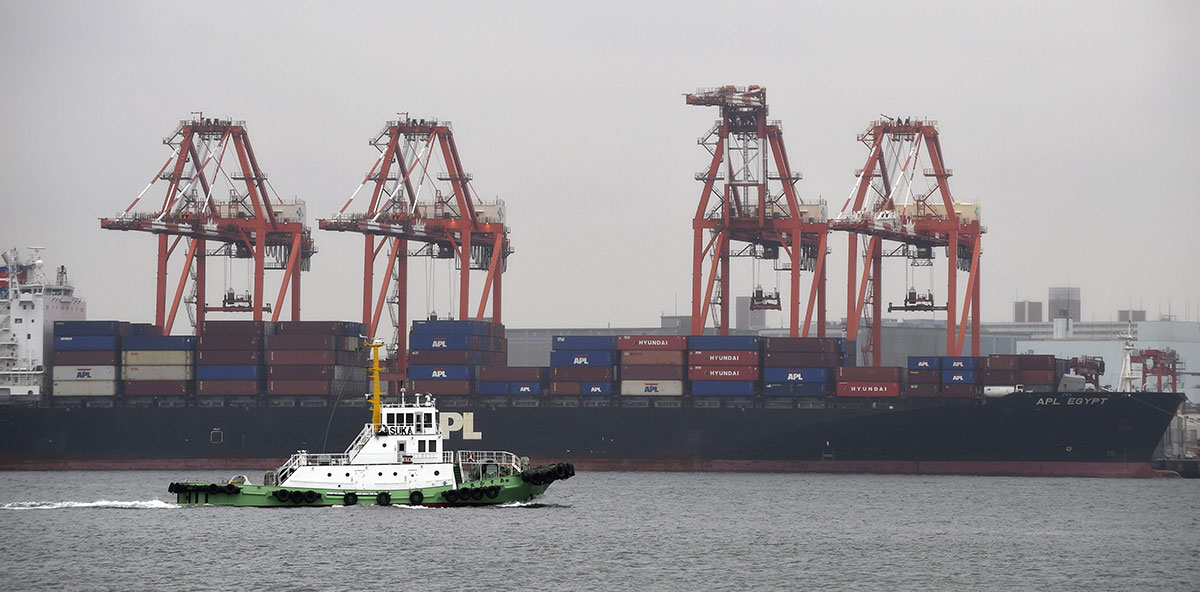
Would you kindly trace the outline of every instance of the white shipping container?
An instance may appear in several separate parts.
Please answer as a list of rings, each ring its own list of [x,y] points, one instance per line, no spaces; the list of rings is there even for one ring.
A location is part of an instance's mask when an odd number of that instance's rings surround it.
[[[115,396],[118,382],[114,381],[82,380],[57,380],[53,382],[53,392],[54,396]]]
[[[194,377],[194,367],[189,365],[145,365],[141,366],[125,366],[122,379],[130,381],[167,381],[190,380]]]
[[[110,366],[55,366],[53,370],[52,379],[55,381],[115,381],[117,378],[117,366]]]
[[[194,352],[189,350],[128,350],[122,352],[122,363],[126,366],[175,365],[192,365],[194,361]]]
[[[626,380],[621,382],[621,395],[634,396],[681,396],[683,393],[683,381],[679,380]]]

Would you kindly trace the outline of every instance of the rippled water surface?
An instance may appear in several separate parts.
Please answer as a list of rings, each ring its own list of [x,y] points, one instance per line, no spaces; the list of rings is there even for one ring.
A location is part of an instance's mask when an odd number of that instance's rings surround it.
[[[8,590],[199,590],[203,589],[340,590],[471,590],[494,589],[600,590],[732,590],[755,589],[836,590],[1200,590],[1200,481],[772,474],[580,472],[532,503],[486,508],[335,507],[270,509],[175,506],[165,488],[170,481],[229,478],[223,473],[154,471],[82,471],[78,472],[0,472],[0,580]]]

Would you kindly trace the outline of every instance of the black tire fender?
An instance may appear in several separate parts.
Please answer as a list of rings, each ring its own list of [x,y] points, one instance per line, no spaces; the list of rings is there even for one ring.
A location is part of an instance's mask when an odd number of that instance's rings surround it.
[[[358,495],[354,492],[348,492],[343,495],[343,505],[349,506],[356,505],[358,501]]]
[[[424,494],[420,491],[412,491],[409,496],[409,500],[410,504],[415,505],[420,505],[424,500]]]
[[[387,506],[391,504],[391,496],[389,492],[383,491],[376,494],[376,504],[383,506]]]
[[[493,499],[497,498],[501,490],[500,486],[493,485],[485,488],[485,494],[488,498]]]
[[[288,500],[290,496],[290,492],[285,489],[279,489],[275,490],[273,494],[276,500],[280,502],[284,502]]]
[[[304,502],[311,504],[315,502],[321,498],[321,494],[311,490],[304,491]]]

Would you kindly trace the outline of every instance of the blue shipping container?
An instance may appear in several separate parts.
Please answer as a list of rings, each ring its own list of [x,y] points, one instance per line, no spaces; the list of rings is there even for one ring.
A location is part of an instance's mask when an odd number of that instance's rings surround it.
[[[830,368],[790,368],[770,367],[763,369],[763,378],[764,382],[781,383],[827,383],[833,380],[834,375]]]
[[[763,384],[763,394],[767,396],[784,397],[788,396],[799,397],[825,397],[829,392],[830,384],[817,382],[809,383],[772,383],[768,382]]]
[[[942,384],[976,384],[976,372],[973,370],[966,370],[948,369],[942,371]]]
[[[175,336],[131,335],[123,339],[123,350],[195,350],[195,336]]]
[[[979,368],[979,358],[962,356],[960,357],[942,357],[942,370],[954,369],[975,370]]]
[[[544,386],[539,382],[510,382],[510,393],[516,395],[539,395],[543,393]]]
[[[475,380],[476,366],[466,365],[413,365],[408,367],[408,379],[455,380]]]
[[[260,378],[261,371],[261,367],[256,365],[201,365],[196,367],[196,376],[197,380],[256,380]]]
[[[119,338],[115,336],[58,336],[54,338],[54,349],[63,351],[84,350],[114,351],[118,349]]]
[[[930,356],[908,356],[908,370],[937,370],[941,368],[941,358]]]
[[[752,351],[761,350],[761,338],[757,336],[733,336],[711,335],[702,335],[700,336],[690,336],[688,340],[689,350],[694,351],[716,350],[737,351]]]
[[[489,381],[480,381],[478,384],[478,388],[479,394],[488,395],[507,395],[509,392],[509,382]]]
[[[755,393],[755,381],[693,381],[691,384],[691,391],[693,396],[753,396]]]
[[[415,334],[411,335],[409,349],[416,350],[430,349],[435,350],[477,350],[479,341],[477,336],[466,334]]]
[[[60,320],[54,321],[53,332],[55,337],[62,336],[119,336],[127,334],[129,323],[125,321],[76,321]]]
[[[472,320],[417,320],[412,323],[411,335],[489,335],[491,323]]]
[[[599,367],[610,367],[615,365],[616,357],[616,352],[612,350],[605,350],[601,351],[551,351],[551,366],[556,367],[592,366]]]
[[[581,385],[581,395],[589,395],[608,396],[613,394],[613,383],[609,382],[583,382]]]
[[[554,336],[552,342],[552,351],[577,350],[617,350],[617,336]]]

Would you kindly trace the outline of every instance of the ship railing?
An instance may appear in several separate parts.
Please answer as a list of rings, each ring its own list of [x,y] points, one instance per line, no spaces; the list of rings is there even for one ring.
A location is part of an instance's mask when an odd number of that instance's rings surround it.
[[[522,471],[522,459],[513,453],[502,451],[457,451],[456,456],[456,461],[459,466],[465,480],[472,480],[495,477],[500,477],[518,474]]]
[[[345,454],[348,456],[353,454],[362,449],[373,436],[375,432],[375,426],[371,423],[366,423],[356,438],[347,449]]]

